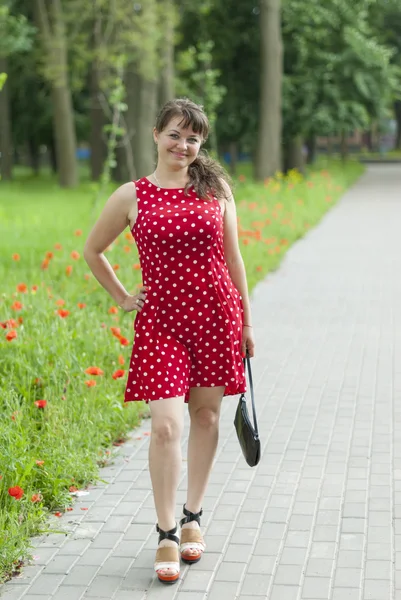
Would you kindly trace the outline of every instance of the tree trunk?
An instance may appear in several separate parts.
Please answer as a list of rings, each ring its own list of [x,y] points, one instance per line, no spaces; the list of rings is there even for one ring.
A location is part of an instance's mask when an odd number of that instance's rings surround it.
[[[127,88],[128,112],[126,116],[127,128],[131,136],[136,176],[138,178],[148,175],[155,169],[155,158],[156,156],[152,132],[155,122],[157,107],[157,82],[144,80],[146,79],[136,71],[135,65],[131,64],[128,77]]]
[[[7,79],[0,93],[0,172],[1,180],[11,180],[12,178],[13,155],[12,144],[11,121],[9,97],[9,83]],[[0,73],[7,73],[7,59],[4,57],[0,57]]]
[[[261,55],[261,71],[260,75],[261,83],[259,132],[255,174],[257,179],[263,180],[280,170],[282,165],[281,148],[282,116],[281,112],[282,100],[282,86],[283,58],[281,28],[281,0],[261,0],[260,5]]]
[[[327,156],[330,157],[332,156],[333,152],[333,140],[331,136],[328,136],[327,139]]]
[[[45,74],[52,86],[53,117],[55,142],[58,168],[59,182],[62,187],[75,187],[78,182],[78,172],[76,156],[76,135],[71,93],[68,78],[68,70],[66,37],[62,11],[61,0],[51,0],[48,11],[44,0],[35,0],[36,17],[41,37],[45,56]]]
[[[344,131],[341,132],[340,151],[342,160],[345,161],[348,157],[348,144],[347,133]]]
[[[306,144],[308,152],[307,159],[307,164],[314,164],[316,160],[317,152],[317,139],[316,135],[312,134],[306,139]]]
[[[91,65],[90,80],[90,92],[91,96],[90,111],[90,138],[89,140],[91,152],[90,158],[91,178],[94,181],[99,181],[103,171],[104,164],[107,154],[107,148],[103,132],[103,128],[106,123],[106,116],[101,101],[100,75],[98,59],[95,57]]]
[[[292,138],[286,145],[285,162],[285,170],[288,171],[292,169],[297,169],[299,172],[304,173],[305,162],[304,158],[303,149],[303,139],[301,135]]]
[[[401,150],[401,100],[397,100],[394,104],[395,117],[397,125],[396,137],[395,144],[395,149],[400,150]]]
[[[161,56],[161,68],[158,95],[158,104],[161,108],[165,103],[174,98],[174,38],[175,10],[173,0],[164,0],[163,7],[165,17],[164,26],[164,35],[160,50]]]
[[[29,162],[32,169],[37,176],[40,171],[40,149],[36,139],[32,136],[30,136],[27,141],[27,143],[29,154]]]

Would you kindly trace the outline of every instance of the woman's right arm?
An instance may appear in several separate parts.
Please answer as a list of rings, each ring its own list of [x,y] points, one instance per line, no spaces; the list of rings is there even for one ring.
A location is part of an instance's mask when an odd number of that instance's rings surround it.
[[[105,249],[114,242],[114,241],[129,224],[129,215],[136,212],[136,203],[137,205],[135,186],[132,182],[122,185],[113,193],[107,201],[102,212],[90,233],[86,241],[83,254],[87,263],[95,277],[111,296],[118,305],[122,306],[124,302],[130,295],[116,276],[114,271],[104,254]]]

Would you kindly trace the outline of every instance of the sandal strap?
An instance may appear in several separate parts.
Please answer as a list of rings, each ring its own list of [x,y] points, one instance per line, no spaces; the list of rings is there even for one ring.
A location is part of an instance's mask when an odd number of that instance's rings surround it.
[[[202,509],[197,513],[193,513],[187,510],[184,503],[183,510],[183,512],[186,516],[180,520],[180,525],[186,524],[191,522],[193,521],[197,521],[200,527],[200,517],[201,517],[203,513],[203,509]]]
[[[181,532],[180,547],[184,544],[192,544],[192,543],[205,545],[204,542],[203,537],[200,531],[199,530],[183,529]]]
[[[179,545],[180,542],[178,537],[175,535],[173,535],[177,533],[177,525],[172,529],[168,531],[165,531],[159,528],[158,523],[156,526],[156,530],[159,535],[159,545],[162,540],[167,539],[173,541]]]
[[[171,563],[170,566],[171,568],[175,568],[175,564],[179,562],[179,555],[178,548],[168,547],[164,547],[158,549],[156,553],[155,567],[159,570],[165,568],[170,568],[168,567],[163,567],[159,566],[159,562],[161,564]]]

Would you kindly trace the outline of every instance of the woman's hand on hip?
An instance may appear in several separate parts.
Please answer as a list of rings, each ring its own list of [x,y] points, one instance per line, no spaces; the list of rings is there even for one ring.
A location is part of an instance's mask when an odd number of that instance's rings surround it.
[[[141,312],[146,300],[147,290],[148,292],[149,288],[144,286],[140,290],[138,294],[132,295],[127,295],[121,303],[120,306],[125,312],[131,312],[135,310],[138,312]]]

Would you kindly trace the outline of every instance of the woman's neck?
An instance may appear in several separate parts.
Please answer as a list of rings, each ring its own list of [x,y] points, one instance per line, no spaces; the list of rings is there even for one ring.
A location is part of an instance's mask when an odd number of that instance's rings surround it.
[[[177,171],[170,171],[157,166],[155,170],[152,174],[152,177],[155,183],[160,187],[185,187],[189,180],[188,173],[188,169]]]

